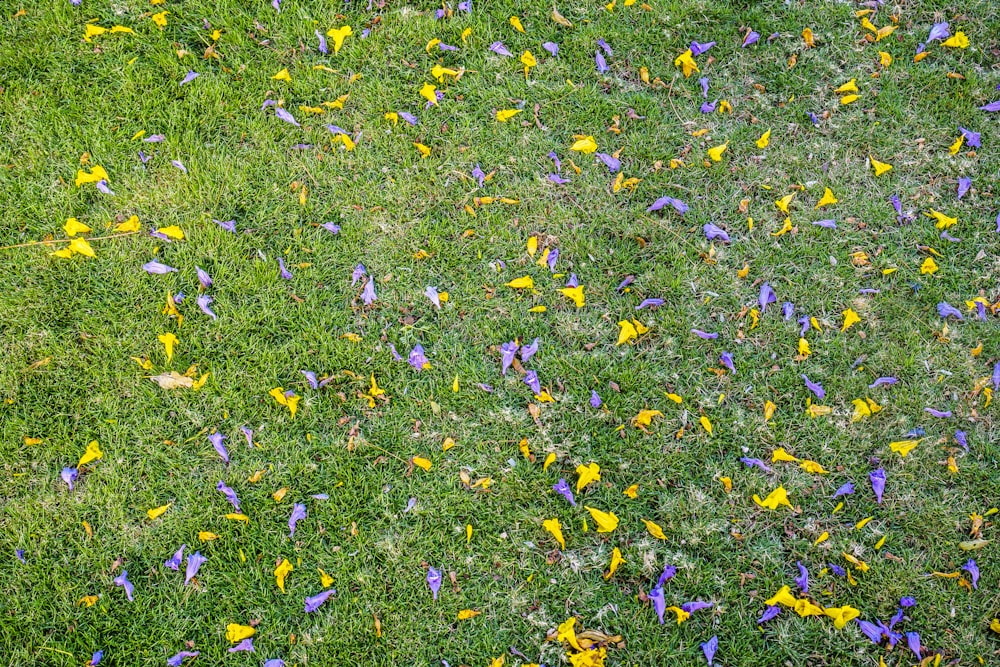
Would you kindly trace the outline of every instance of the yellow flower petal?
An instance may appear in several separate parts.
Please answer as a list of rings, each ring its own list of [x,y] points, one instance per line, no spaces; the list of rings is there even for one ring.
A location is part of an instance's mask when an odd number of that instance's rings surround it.
[[[543,528],[551,534],[552,534],[562,549],[565,550],[565,541],[558,518],[554,518],[543,521]]]
[[[237,643],[255,635],[255,630],[253,627],[236,624],[227,624],[226,639],[232,643]]]
[[[585,506],[596,524],[598,533],[609,533],[614,531],[619,524],[619,520],[615,514],[611,512],[604,512],[588,506]]]
[[[77,467],[80,467],[92,461],[101,459],[103,455],[97,440],[93,440],[88,445],[84,453],[79,460]]]
[[[168,510],[172,503],[168,503],[168,504],[147,510],[147,515],[150,520],[154,520],[164,514]]]
[[[765,499],[761,500],[759,496],[755,494],[751,497],[758,506],[768,509],[775,510],[781,506],[793,507],[788,498],[787,493],[783,486],[780,486],[770,493]]]

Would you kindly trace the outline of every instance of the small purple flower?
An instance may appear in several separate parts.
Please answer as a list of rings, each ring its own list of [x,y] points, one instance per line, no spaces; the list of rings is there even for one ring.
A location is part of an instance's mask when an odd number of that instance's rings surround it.
[[[911,631],[905,633],[908,648],[916,655],[918,662],[921,658],[921,642],[919,633]]]
[[[966,452],[968,452],[969,448],[967,436],[966,432],[960,429],[957,429],[953,437],[958,444],[963,447]]]
[[[312,389],[319,389],[319,383],[315,372],[310,371],[306,370],[299,370],[305,377],[308,383]]]
[[[98,181],[95,185],[96,189],[102,193],[110,196],[114,196],[115,194],[109,187],[106,180],[103,179]]]
[[[718,648],[718,639],[717,635],[715,635],[706,642],[701,643],[700,645],[709,667],[713,667],[714,662],[714,657]]]
[[[318,50],[324,54],[328,54],[328,47],[327,42],[324,35],[318,30],[316,30],[315,35],[318,41]]]
[[[731,353],[723,351],[719,358],[720,363],[728,369],[735,375],[736,371],[733,358]]]
[[[130,602],[134,601],[133,594],[134,590],[134,586],[128,579],[127,574],[127,570],[123,570],[121,574],[113,579],[113,585],[124,588],[127,598]]]
[[[153,156],[151,155],[148,156],[141,150],[138,151],[138,156],[143,165],[146,165]]]
[[[240,502],[234,490],[230,487],[220,480],[217,484],[216,489],[224,494],[226,498],[239,513],[240,510]]]
[[[826,219],[824,220],[812,221],[812,225],[828,229],[837,229],[836,221],[833,219]]]
[[[202,312],[209,316],[214,320],[217,319],[217,315],[210,309],[209,305],[214,301],[213,297],[207,294],[201,294],[196,298],[196,302]]]
[[[168,667],[179,667],[186,658],[192,657],[196,657],[201,654],[196,651],[192,652],[190,651],[182,651],[167,659],[167,663]]]
[[[718,338],[719,334],[714,332],[710,333],[697,329],[691,329],[691,333],[695,334],[697,336],[702,339],[709,340],[713,340]]]
[[[882,628],[878,624],[856,618],[856,620],[862,633],[869,638],[872,643],[877,644],[881,641],[883,634]]]
[[[690,614],[705,609],[713,608],[714,604],[709,602],[699,601],[689,601],[691,602],[686,602],[681,605],[681,609]]]
[[[953,317],[960,321],[964,321],[964,318],[959,310],[946,302],[943,301],[937,304],[937,311],[942,319],[946,319],[949,317]]]
[[[781,608],[775,605],[773,606],[768,606],[765,610],[761,617],[756,620],[757,624],[759,625],[771,620],[778,616],[781,612]]]
[[[363,264],[358,264],[355,268],[352,273],[352,277],[351,286],[353,286],[363,277],[367,275],[366,269]]]
[[[774,471],[762,460],[758,458],[745,457],[741,457],[740,461],[748,467],[756,467],[764,472],[769,473]]]
[[[776,294],[768,282],[764,282],[761,286],[758,301],[761,314],[765,312],[767,304],[774,303],[777,301]]]
[[[804,316],[797,320],[797,322],[800,326],[800,338],[805,336],[811,325],[810,321],[810,317],[808,315],[804,315]]]
[[[815,125],[813,126],[818,126],[820,122],[820,121],[816,114],[812,112],[808,112],[807,115],[812,123]]]
[[[236,222],[235,220],[223,221],[213,219],[214,224],[215,223],[226,231],[235,234],[236,230],[235,226]]]
[[[669,564],[665,564],[664,568],[661,574],[658,579],[657,583],[657,587],[663,587],[667,581],[671,580],[675,576],[677,571],[675,567]]]
[[[542,47],[554,57],[558,55],[559,49],[558,45],[555,43],[550,41],[542,43]]]
[[[531,344],[526,346],[522,345],[520,349],[520,355],[522,362],[528,362],[538,351],[541,339],[537,336]]]
[[[296,127],[301,127],[300,123],[295,119],[291,113],[284,109],[276,106],[275,110],[275,114],[277,118]]]
[[[465,0],[458,3],[457,8],[459,11],[463,11],[467,13],[471,12],[472,0]]]
[[[171,272],[177,272],[178,269],[161,263],[156,261],[151,261],[142,265],[142,267],[149,275],[164,275]]]
[[[161,134],[154,134],[141,140],[146,143],[159,143],[165,141],[165,135]]]
[[[714,46],[715,46],[716,42],[712,41],[713,42],[700,43],[696,41],[692,41],[689,46],[693,56],[698,56],[706,52]]]
[[[369,306],[376,301],[377,298],[374,286],[374,278],[369,278],[366,283],[361,295],[362,300],[365,305]]]
[[[197,551],[188,555],[186,565],[184,585],[187,585],[193,578],[197,576],[201,566],[207,561],[207,557],[200,554],[201,553]]]
[[[872,383],[867,387],[872,389],[883,386],[890,386],[895,384],[899,382],[898,378],[890,376],[884,376],[878,378]]]
[[[248,652],[252,653],[255,652],[253,644],[253,637],[245,639],[235,646],[228,649],[228,653],[243,652]]]
[[[979,132],[975,132],[959,126],[958,129],[964,138],[966,143],[969,147],[976,148],[981,147],[981,135]]]
[[[658,585],[651,590],[648,595],[648,599],[652,601],[653,607],[661,625],[664,625],[664,614],[666,609],[666,605],[664,593],[662,586]]]
[[[938,40],[946,40],[950,35],[949,23],[947,22],[934,23],[928,35],[927,42]]]
[[[669,196],[665,196],[658,199],[647,209],[647,213],[657,211],[662,209],[669,205],[673,207],[679,214],[683,215],[689,210],[689,206],[681,200]]]
[[[794,304],[786,301],[782,305],[782,314],[785,321],[789,321],[793,317],[794,313]]]
[[[621,164],[620,160],[609,154],[598,152],[594,154],[609,170],[611,174],[616,173],[620,170]]]
[[[305,601],[304,609],[306,613],[311,613],[317,611],[322,604],[331,596],[337,592],[333,589],[329,589],[311,597],[306,597],[304,603]]]
[[[428,570],[426,577],[426,582],[432,593],[433,599],[435,602],[438,598],[438,592],[442,583],[442,573],[438,570],[431,566]]]
[[[935,408],[925,407],[923,411],[936,418],[948,418],[952,417],[952,411],[942,411],[934,409]]]
[[[399,117],[412,126],[416,126],[419,122],[419,119],[414,115],[404,111],[398,111],[397,114]]]
[[[560,478],[558,482],[551,488],[564,497],[573,507],[577,506],[572,489],[565,479]]]
[[[980,577],[980,572],[976,562],[974,559],[970,559],[961,569],[969,573],[970,578],[973,589],[978,589],[978,581]]]
[[[834,575],[841,577],[846,577],[847,573],[843,567],[832,563],[827,564]]]
[[[208,437],[215,450],[227,465],[230,461],[229,455],[227,450],[223,443],[226,438],[221,432],[215,432]]]
[[[497,41],[488,46],[489,50],[499,55],[507,57],[513,57],[513,55],[501,41]]]
[[[595,62],[597,71],[601,73],[605,73],[609,69],[605,58],[600,51],[595,53]]]
[[[647,298],[642,301],[635,309],[637,311],[642,310],[646,308],[655,308],[664,305],[665,300],[660,298]]]
[[[600,408],[602,404],[602,400],[596,390],[592,390],[590,399],[589,403],[594,409]]]
[[[799,571],[799,576],[795,578],[796,584],[803,593],[809,593],[809,578],[807,569],[802,565],[801,561],[797,561],[797,567]]]
[[[703,226],[703,230],[707,239],[711,241],[718,240],[723,243],[730,243],[730,238],[727,232],[713,223],[707,223]]]
[[[700,77],[699,81],[702,91],[703,98],[707,99],[707,95],[709,90],[709,79],[706,77]]]
[[[982,110],[989,112],[996,112],[1000,111],[1000,99],[991,103],[990,103],[978,108]]]
[[[476,165],[471,172],[471,176],[477,181],[480,188],[484,187],[486,175],[481,168],[479,164]]]
[[[283,258],[279,257],[278,259],[279,269],[279,273],[281,277],[285,280],[290,280],[293,278],[293,274],[288,270],[284,262]]]
[[[171,165],[186,174],[188,173],[188,171],[184,164],[180,160],[171,160]]]
[[[513,362],[519,347],[516,341],[512,341],[507,343],[503,343],[500,348],[501,352],[501,364],[502,362],[501,374],[505,375],[508,369]]]
[[[717,107],[718,99],[710,103],[706,102],[702,103],[700,107],[700,112],[703,114],[708,114],[713,113]]]
[[[566,178],[554,173],[547,174],[547,180],[556,184],[560,185],[565,184],[570,182],[570,179]]]
[[[535,395],[541,395],[541,390],[540,381],[537,372],[532,370],[527,372],[523,381],[526,385],[530,387]]]
[[[408,355],[408,362],[416,371],[421,371],[430,366],[430,363],[425,354],[424,350],[418,342]]]
[[[103,650],[98,650],[92,654],[92,657],[88,663],[87,667],[95,667],[100,664],[103,659]]]
[[[822,399],[825,397],[826,393],[822,386],[818,383],[812,381],[804,374],[801,375],[806,387],[815,394],[818,399]]]
[[[212,285],[213,281],[208,273],[196,265],[196,272],[199,282],[204,289],[206,289]]]
[[[336,236],[341,230],[341,226],[333,222],[326,222],[320,225],[320,226]]]
[[[68,486],[70,491],[74,491],[74,482],[78,479],[79,473],[77,468],[71,467],[64,467],[59,475]]]
[[[307,517],[307,513],[305,505],[300,503],[295,503],[288,522],[288,526],[290,531],[289,537],[293,537],[296,528],[296,524]]]
[[[759,40],[760,34],[755,31],[750,30],[746,35],[742,43],[741,48],[746,48],[746,47],[755,43]]]
[[[907,596],[908,597],[902,597],[899,602],[900,606],[904,608],[911,608],[917,604],[915,598]]]
[[[957,195],[957,199],[961,200],[965,194],[967,194],[971,187],[972,183],[972,177],[958,177]]]
[[[852,482],[848,481],[839,487],[831,498],[835,499],[842,496],[847,495],[851,495],[855,493],[855,488]]]
[[[189,71],[181,81],[179,85],[181,86],[185,85],[189,83],[199,76],[201,75],[193,70]]]
[[[881,468],[870,472],[869,479],[878,504],[881,504],[886,482],[886,472]]]
[[[183,553],[187,545],[182,544],[180,548],[173,554],[171,558],[164,562],[164,566],[175,571],[179,570],[179,567],[183,559]]]
[[[596,42],[597,47],[603,50],[608,57],[612,57],[613,53],[610,47],[603,38],[599,38]]]
[[[425,288],[424,294],[435,306],[439,311],[441,308],[441,303],[437,287],[429,286]]]
[[[557,154],[553,151],[547,154],[547,158],[548,157],[553,160],[555,167],[557,171],[561,171],[561,162]]]

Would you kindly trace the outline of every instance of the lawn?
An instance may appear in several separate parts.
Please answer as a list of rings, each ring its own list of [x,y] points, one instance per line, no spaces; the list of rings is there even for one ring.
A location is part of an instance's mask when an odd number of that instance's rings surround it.
[[[540,2],[389,2],[57,0],[0,6],[0,504],[0,665],[102,665],[469,665],[832,665],[995,664],[1000,654],[1000,559],[995,554],[1000,429],[993,391],[1000,388],[1000,127],[1000,13],[997,3],[705,2]]]

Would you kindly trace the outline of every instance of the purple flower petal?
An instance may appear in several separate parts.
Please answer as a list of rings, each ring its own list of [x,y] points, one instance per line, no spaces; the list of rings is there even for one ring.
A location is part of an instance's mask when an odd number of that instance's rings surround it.
[[[950,31],[948,22],[942,22],[933,24],[926,41],[929,42],[937,40],[946,40],[950,35]]]
[[[301,127],[300,123],[286,110],[280,107],[276,107],[275,112],[276,116],[281,120],[297,127]]]
[[[942,411],[934,409],[935,408],[925,407],[923,411],[936,418],[948,418],[952,417],[952,411]]]
[[[690,614],[705,609],[711,608],[715,605],[709,602],[699,601],[689,601],[691,602],[686,602],[681,605],[682,610]]]
[[[718,100],[716,100],[710,103],[706,102],[702,103],[700,107],[700,112],[703,114],[709,114],[715,111],[717,106]]]
[[[95,667],[100,664],[103,659],[103,650],[98,650],[92,654],[92,657],[86,667]]]
[[[726,231],[712,223],[707,223],[703,226],[703,230],[708,240],[718,240],[723,243],[730,243],[730,237]]]
[[[79,473],[77,468],[69,467],[64,467],[59,475],[68,486],[70,491],[74,491],[74,482],[78,479]]]
[[[195,651],[193,652],[189,651],[182,651],[167,659],[167,663],[168,667],[179,667],[186,658],[199,656],[201,652]]]
[[[989,103],[979,108],[981,110],[989,112],[996,112],[1000,111],[1000,99],[991,103]]]
[[[692,41],[689,46],[693,56],[698,56],[706,52],[714,46],[715,46],[716,42],[712,41],[713,42],[700,43],[696,41]]]
[[[172,272],[177,272],[178,269],[161,263],[156,261],[151,261],[142,265],[142,268],[149,274],[163,275]]]
[[[596,44],[599,48],[603,50],[608,57],[612,57],[613,53],[610,47],[602,37],[596,40]]]
[[[590,399],[589,403],[592,407],[596,409],[601,407],[602,401],[599,395],[596,390],[592,390]]]
[[[890,386],[895,384],[899,382],[898,378],[890,376],[884,376],[878,378],[872,383],[867,388],[875,388],[883,386]]]
[[[823,220],[813,221],[811,225],[822,227],[828,229],[837,229],[836,221],[833,219],[827,219]]]
[[[438,600],[438,592],[442,583],[442,573],[438,570],[431,566],[428,570],[426,577],[427,584],[431,591],[434,600]]]
[[[214,224],[215,223],[225,230],[231,233],[236,233],[235,225],[236,221],[235,220],[223,221],[213,219]]]
[[[130,602],[134,601],[133,595],[134,587],[127,577],[127,570],[122,570],[121,574],[113,579],[113,585],[124,588],[127,598]]]
[[[187,560],[184,585],[187,585],[198,573],[202,565],[207,561],[207,557],[200,554],[201,553],[197,551],[188,556]]]
[[[709,79],[706,77],[700,77],[699,81],[702,91],[703,98],[707,99],[707,95],[709,90]]]
[[[878,504],[881,504],[886,482],[886,475],[884,469],[880,468],[869,473],[869,479]]]
[[[208,273],[196,265],[196,272],[198,280],[202,287],[206,289],[212,285],[213,281]]]
[[[531,344],[526,346],[522,345],[520,349],[520,355],[522,362],[528,362],[538,351],[541,339],[537,336]]]
[[[764,472],[769,473],[774,471],[762,460],[758,458],[745,457],[741,457],[740,461],[748,467],[756,467]]]
[[[648,599],[652,601],[653,607],[661,625],[664,625],[664,614],[666,609],[666,605],[664,593],[662,586],[658,585],[651,590],[648,595]]]
[[[102,193],[110,196],[114,196],[116,194],[109,188],[106,180],[103,179],[98,181],[95,185],[96,189]]]
[[[523,380],[523,383],[531,388],[533,392],[536,396],[541,394],[541,390],[540,381],[537,372],[532,370],[527,372]]]
[[[482,170],[479,164],[476,165],[471,172],[471,176],[477,181],[480,188],[484,187],[485,180],[486,176],[485,172]]]
[[[759,625],[764,623],[773,619],[779,615],[781,611],[781,607],[774,605],[776,606],[768,606],[765,610],[761,617],[757,619],[756,623]]]
[[[972,183],[972,177],[958,177],[957,195],[957,199],[962,199],[965,194],[967,194],[971,187]]]
[[[565,479],[560,478],[558,482],[551,488],[564,497],[573,507],[577,507],[572,489]]]
[[[755,31],[750,30],[745,37],[742,43],[741,48],[746,48],[746,47],[755,43],[759,40],[760,34]]]
[[[207,294],[201,294],[196,298],[196,302],[202,312],[209,316],[214,320],[217,319],[217,315],[210,309],[209,305],[214,301],[213,297]]]
[[[324,54],[328,54],[328,45],[324,35],[318,30],[316,30],[315,35],[318,41],[318,50]]]
[[[598,152],[594,155],[609,169],[610,173],[615,173],[619,171],[621,166],[620,160],[609,154]]]
[[[430,366],[430,362],[426,356],[421,344],[417,343],[408,355],[408,362],[416,371],[421,371]]]
[[[414,115],[404,111],[398,111],[397,114],[399,117],[412,126],[416,126],[419,122],[419,119]]]
[[[182,162],[178,160],[171,160],[171,164],[176,168],[186,174],[189,172]]]
[[[789,321],[793,317],[794,313],[794,304],[786,301],[782,305],[782,315],[785,321]]]
[[[681,216],[689,210],[689,206],[681,200],[669,196],[665,196],[658,199],[647,209],[647,213],[657,211],[662,209],[668,205],[672,206]]]
[[[595,62],[597,71],[601,73],[605,73],[609,69],[605,58],[599,50],[595,55]]]
[[[937,304],[937,310],[941,318],[946,319],[949,317],[953,317],[960,321],[964,321],[964,318],[959,310],[946,302],[943,301]]]
[[[432,286],[427,286],[423,294],[432,302],[435,307],[439,310],[441,309],[441,303],[439,295],[437,288]]]
[[[361,295],[362,300],[364,304],[369,306],[376,301],[377,298],[374,286],[374,278],[369,278],[366,283]]]
[[[341,227],[333,222],[327,222],[320,225],[323,228],[335,235],[341,231]]]
[[[229,455],[227,450],[223,443],[226,438],[224,435],[219,432],[215,432],[208,437],[215,450],[227,465],[230,461]]]
[[[978,589],[978,581],[980,577],[980,572],[976,562],[974,559],[970,559],[961,569],[969,573],[970,578],[973,589]]]
[[[177,572],[183,560],[183,553],[187,545],[182,544],[180,548],[173,554],[171,558],[164,562],[164,566]]]
[[[240,502],[234,490],[230,487],[220,480],[217,484],[216,489],[224,494],[226,498],[239,513],[240,510]]]
[[[718,338],[719,334],[706,332],[698,329],[691,329],[691,332],[700,338],[708,340],[713,340]]]
[[[905,633],[908,648],[915,654],[918,661],[921,659],[921,642],[919,633],[911,631]]]
[[[660,298],[647,298],[642,301],[635,309],[637,311],[642,310],[646,308],[656,308],[665,304],[665,300]]]
[[[159,143],[165,141],[165,135],[161,134],[154,134],[141,140],[146,143]]]
[[[502,362],[501,374],[505,375],[508,369],[513,362],[519,347],[515,340],[507,343],[503,343],[500,348],[501,352],[501,364]]]
[[[179,85],[182,86],[192,81],[200,75],[200,74],[192,70],[193,71],[189,71],[181,81]]]
[[[846,495],[851,495],[855,492],[855,488],[852,482],[848,481],[839,487],[836,491],[832,498],[836,499],[837,498]]]
[[[799,576],[795,578],[796,585],[798,586],[802,593],[809,593],[809,578],[807,569],[802,565],[801,561],[797,561],[797,567],[799,571]]]
[[[822,399],[825,397],[826,393],[822,386],[818,383],[812,381],[804,374],[801,375],[806,387],[815,394],[818,399]]]
[[[701,648],[706,659],[709,667],[713,667],[714,662],[714,657],[718,648],[718,638],[716,634],[706,642],[700,644]]]
[[[513,55],[501,41],[497,41],[488,46],[489,50],[499,55],[507,57],[513,57]]]
[[[775,292],[768,282],[764,282],[761,286],[758,301],[761,314],[765,312],[767,304],[774,303],[778,300]]]
[[[243,652],[248,652],[252,653],[255,652],[253,644],[253,638],[251,637],[243,640],[238,644],[228,649],[228,653]]]
[[[558,55],[559,49],[558,45],[555,43],[550,41],[542,43],[542,47],[554,57]]]
[[[877,644],[881,641],[883,634],[882,628],[877,624],[859,619],[855,619],[862,633],[869,638],[872,643]]]
[[[547,174],[547,180],[556,184],[562,185],[570,182],[570,179],[566,178],[554,173]]]
[[[295,503],[288,522],[288,526],[290,531],[289,537],[293,537],[296,529],[296,524],[307,517],[307,513],[305,504]]]
[[[964,448],[967,453],[969,450],[967,435],[963,430],[957,429],[953,437],[958,444]]]
[[[280,276],[285,280],[290,280],[293,278],[293,274],[288,270],[284,262],[284,258],[278,257],[279,270]]]
[[[723,351],[720,356],[720,363],[728,369],[735,375],[736,371],[734,364],[733,358],[731,353]]]
[[[657,587],[662,588],[666,582],[670,580],[675,576],[677,571],[675,567],[669,564],[665,564],[664,568],[661,574],[658,579],[657,583]]]
[[[331,596],[337,592],[333,589],[329,589],[311,597],[306,597],[304,603],[305,601],[304,609],[306,613],[311,613],[317,611],[322,604]]]

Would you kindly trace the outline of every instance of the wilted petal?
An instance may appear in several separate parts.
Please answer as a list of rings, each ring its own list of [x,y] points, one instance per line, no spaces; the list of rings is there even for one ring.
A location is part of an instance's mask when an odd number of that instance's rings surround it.
[[[305,504],[295,503],[292,512],[288,521],[288,525],[290,532],[289,538],[293,536],[298,522],[305,519],[307,515]]]
[[[201,294],[196,298],[196,302],[202,312],[209,316],[214,320],[217,319],[217,315],[211,310],[209,306],[214,300],[214,298],[207,294]]]
[[[192,81],[200,75],[200,74],[192,70],[193,71],[189,71],[181,81],[179,85],[182,86]]]
[[[278,118],[284,121],[297,127],[301,127],[300,123],[286,110],[280,107],[275,107],[275,113]]]
[[[172,272],[177,272],[178,269],[161,263],[156,261],[151,261],[142,265],[142,268],[151,275],[155,274],[162,275]]]
[[[127,574],[127,570],[122,570],[121,574],[113,579],[113,585],[124,588],[127,598],[131,603],[134,599],[133,596],[134,588],[133,584],[128,579]]]
[[[224,435],[218,432],[209,435],[209,439],[215,450],[227,465],[230,462],[229,455],[227,450],[223,443],[226,438]]]
[[[226,498],[239,513],[240,510],[240,502],[234,490],[230,487],[220,480],[217,484],[217,490],[223,493]]]
[[[703,226],[703,230],[708,240],[718,240],[724,243],[730,243],[730,238],[728,233],[719,227],[712,223],[707,223]]]
[[[825,397],[826,393],[822,386],[818,383],[811,381],[804,373],[801,376],[807,388],[815,394],[818,399],[822,399]]]
[[[198,573],[200,568],[208,559],[197,551],[188,556],[186,567],[184,584],[187,585]]]
[[[164,566],[173,570],[177,571],[183,560],[183,553],[187,545],[182,544],[180,548],[175,552],[171,558],[164,562]]]

